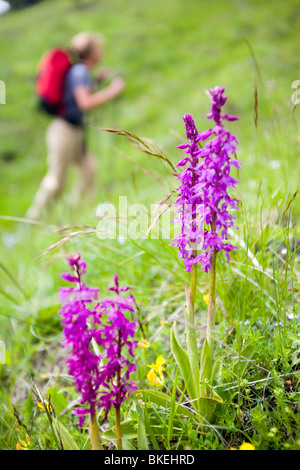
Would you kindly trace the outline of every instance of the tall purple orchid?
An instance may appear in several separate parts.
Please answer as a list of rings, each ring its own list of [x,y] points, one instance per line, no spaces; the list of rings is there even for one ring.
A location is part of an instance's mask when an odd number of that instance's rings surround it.
[[[90,305],[98,299],[99,289],[93,289],[83,285],[82,276],[86,270],[86,265],[79,255],[67,258],[74,274],[65,273],[61,275],[63,279],[76,285],[69,288],[60,288],[60,299],[64,304],[60,312],[62,319],[64,337],[63,346],[71,351],[67,361],[70,375],[74,378],[76,389],[81,394],[80,401],[81,405],[87,404],[87,407],[82,406],[73,411],[79,418],[79,424],[82,428],[86,414],[90,416],[90,430],[95,430],[95,415],[97,408],[105,408],[105,421],[111,408],[115,407],[118,422],[120,417],[120,406],[130,392],[136,389],[135,383],[129,381],[131,373],[136,369],[135,364],[122,354],[126,345],[128,351],[128,357],[134,357],[133,350],[137,343],[131,339],[135,333],[135,320],[129,321],[126,317],[126,313],[134,314],[134,300],[133,296],[122,297],[121,293],[127,291],[128,287],[120,288],[117,274],[114,280],[114,286],[109,289],[115,293],[115,299],[105,299],[95,305]],[[118,433],[118,446],[121,447],[120,426],[119,422]],[[93,348],[93,340],[99,347],[99,352]],[[100,448],[100,438],[98,442]]]
[[[186,133],[189,143],[180,145],[177,147],[184,150],[186,155],[177,165],[177,167],[185,167],[183,171],[179,173],[177,179],[180,183],[177,189],[178,197],[175,203],[179,216],[174,221],[181,223],[181,233],[175,237],[172,244],[178,247],[179,255],[183,258],[186,271],[191,272],[192,266],[198,263],[205,272],[211,271],[211,259],[213,252],[219,252],[223,250],[229,260],[229,253],[237,248],[227,242],[229,227],[233,227],[235,218],[228,209],[237,209],[237,199],[229,197],[228,190],[235,187],[238,182],[230,174],[231,167],[240,168],[240,162],[234,158],[237,145],[236,137],[224,129],[223,120],[233,121],[239,118],[221,113],[222,107],[226,102],[227,98],[223,96],[225,88],[216,87],[209,90],[212,105],[211,112],[206,118],[215,120],[215,126],[203,132],[199,133],[191,115],[187,114],[183,117],[186,129]],[[205,146],[200,144],[207,140]]]
[[[209,90],[212,106],[207,118],[213,120],[215,126],[199,134],[192,116],[188,114],[183,116],[188,142],[177,146],[186,153],[176,166],[184,169],[176,176],[179,183],[173,221],[180,224],[180,233],[173,238],[172,245],[178,247],[178,256],[182,257],[185,270],[191,274],[190,290],[185,284],[186,304],[182,306],[185,317],[186,340],[187,350],[186,355],[179,342],[174,321],[171,333],[171,348],[176,361],[183,375],[188,393],[194,408],[205,423],[210,422],[216,409],[217,404],[222,402],[222,398],[212,389],[213,375],[213,334],[215,323],[216,269],[216,259],[219,252],[224,251],[229,260],[230,253],[237,248],[228,242],[228,229],[234,226],[235,218],[230,211],[237,210],[238,200],[231,197],[228,192],[239,182],[229,174],[232,167],[239,169],[241,164],[235,157],[237,138],[223,127],[224,120],[233,121],[237,117],[222,113],[222,108],[228,99],[222,95],[226,89],[218,87]],[[209,275],[209,302],[208,306],[206,336],[202,348],[201,359],[199,359],[195,322],[195,302],[197,287],[197,265]]]
[[[195,353],[196,341],[194,330],[194,308],[197,286],[197,265],[209,275],[209,301],[207,319],[207,339],[208,347],[212,355],[213,341],[213,332],[215,320],[216,274],[216,257],[219,252],[224,251],[229,261],[231,252],[237,248],[228,242],[228,229],[234,227],[235,219],[231,212],[238,209],[237,205],[239,201],[229,195],[229,190],[235,189],[238,182],[230,173],[233,166],[239,170],[241,163],[234,157],[238,145],[236,137],[224,128],[223,121],[233,121],[239,119],[234,116],[222,113],[222,109],[228,98],[223,96],[225,89],[218,86],[208,91],[211,101],[211,112],[207,115],[207,119],[212,119],[215,125],[204,132],[198,132],[193,118],[190,114],[183,115],[188,143],[181,144],[177,147],[184,150],[185,156],[178,162],[177,167],[185,167],[177,176],[179,183],[175,204],[175,215],[174,222],[180,223],[181,231],[173,238],[172,245],[179,247],[178,255],[183,258],[185,270],[191,273],[191,280],[190,291],[186,286],[187,304],[186,318],[187,326],[187,339],[189,352],[194,372],[198,368],[198,359]]]

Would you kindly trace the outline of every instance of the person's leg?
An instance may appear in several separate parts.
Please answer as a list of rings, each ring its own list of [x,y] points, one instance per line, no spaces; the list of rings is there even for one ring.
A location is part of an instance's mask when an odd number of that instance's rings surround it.
[[[72,201],[75,206],[86,197],[92,195],[95,189],[95,180],[97,168],[95,157],[87,151],[86,141],[83,128],[82,133],[81,151],[74,155],[73,161],[77,166],[79,170],[80,174],[79,180],[76,186],[73,190],[73,194]]]
[[[85,153],[82,157],[77,163],[81,174],[80,179],[78,186],[78,192],[80,197],[93,192],[95,188],[95,182],[96,170],[97,168],[95,158],[91,154]]]
[[[48,169],[47,173],[43,179],[37,192],[32,205],[27,212],[27,217],[34,219],[38,219],[41,215],[43,211],[47,209],[52,201],[58,198],[63,190],[66,179],[68,168],[73,159],[73,157],[80,147],[80,142],[82,138],[81,131],[63,120],[59,118],[54,120],[47,130],[46,139],[48,150]]]

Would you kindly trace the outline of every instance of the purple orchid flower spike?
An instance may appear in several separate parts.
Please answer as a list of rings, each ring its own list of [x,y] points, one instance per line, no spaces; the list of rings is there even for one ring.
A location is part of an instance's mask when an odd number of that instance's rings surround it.
[[[237,210],[238,200],[230,197],[228,191],[236,188],[238,181],[230,175],[231,166],[240,169],[241,162],[234,158],[237,145],[237,141],[234,135],[224,129],[222,122],[226,120],[232,121],[239,118],[226,114],[222,114],[222,109],[228,98],[223,96],[225,89],[218,87],[209,90],[212,105],[211,112],[206,116],[215,121],[215,127],[201,133],[198,132],[193,117],[188,114],[183,117],[186,129],[186,133],[189,143],[180,145],[177,147],[185,151],[185,157],[177,163],[177,167],[185,167],[178,175],[177,179],[180,183],[177,189],[178,198],[175,202],[177,216],[173,221],[181,224],[181,233],[174,238],[172,244],[178,247],[179,255],[183,258],[186,271],[191,272],[192,266],[198,263],[205,272],[211,271],[211,256],[214,251],[219,252],[223,250],[229,260],[229,253],[238,248],[233,245],[227,243],[229,227],[234,227],[235,218],[229,210]],[[199,147],[199,142],[206,142],[204,147]]]
[[[129,381],[130,376],[136,369],[136,365],[122,354],[126,345],[129,357],[134,358],[134,352],[137,342],[132,339],[135,334],[136,324],[135,320],[129,321],[126,317],[127,313],[134,314],[134,299],[132,295],[122,299],[120,292],[128,291],[129,287],[120,288],[117,274],[114,279],[115,285],[108,290],[115,291],[116,299],[105,299],[88,308],[89,304],[98,300],[99,289],[90,288],[83,283],[82,276],[86,271],[86,264],[79,254],[74,257],[69,257],[68,262],[74,274],[64,273],[61,278],[75,285],[71,287],[60,287],[60,300],[64,303],[59,313],[62,319],[64,337],[62,346],[70,351],[67,360],[69,374],[73,377],[76,389],[80,394],[80,406],[73,411],[79,418],[79,427],[83,426],[86,415],[90,415],[94,419],[96,410],[103,407],[105,411],[105,421],[112,406],[117,409],[130,393],[137,388],[134,382]],[[96,353],[92,345],[92,341],[96,342],[99,347],[100,354]]]

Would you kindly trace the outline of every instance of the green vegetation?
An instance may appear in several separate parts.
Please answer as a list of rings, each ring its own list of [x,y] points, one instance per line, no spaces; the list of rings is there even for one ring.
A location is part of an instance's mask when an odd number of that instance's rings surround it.
[[[123,445],[128,448],[193,449],[228,449],[249,441],[258,449],[300,449],[299,416],[299,216],[299,109],[292,104],[292,82],[300,78],[299,6],[297,1],[281,2],[239,1],[174,0],[143,2],[136,0],[59,0],[44,1],[34,6],[9,13],[0,18],[0,79],[6,83],[6,105],[0,105],[0,339],[5,345],[5,363],[0,365],[0,449],[15,449],[20,438],[32,449],[58,449],[62,444],[90,449],[87,430],[80,432],[71,409],[77,397],[69,377],[60,343],[62,336],[59,315],[58,286],[63,285],[60,274],[66,270],[65,255],[80,252],[88,265],[86,283],[100,289],[104,297],[116,271],[122,285],[130,285],[136,300],[141,327],[137,338],[149,340],[150,348],[138,352],[140,385],[150,390],[143,398],[144,408],[137,406],[135,398],[124,403]],[[96,127],[121,128],[153,141],[175,165],[183,153],[175,148],[185,137],[182,115],[189,113],[194,116],[199,132],[209,126],[205,117],[210,105],[205,90],[216,85],[224,86],[229,97],[226,112],[239,116],[240,120],[230,123],[230,131],[236,135],[240,145],[238,159],[245,163],[240,173],[237,197],[243,201],[238,216],[238,252],[229,265],[221,256],[218,265],[216,315],[217,324],[215,357],[223,364],[213,384],[223,401],[217,410],[214,425],[200,430],[190,415],[184,416],[177,403],[185,403],[188,396],[180,396],[182,378],[170,351],[170,332],[173,321],[177,320],[180,337],[184,318],[181,304],[186,300],[182,281],[188,279],[176,252],[167,240],[100,240],[95,233],[97,205],[108,201],[118,206],[120,196],[127,196],[128,204],[144,204],[148,210],[176,186],[166,163],[138,150],[124,137],[101,131]],[[71,172],[66,191],[51,213],[38,224],[29,224],[23,219],[46,169],[44,137],[49,118],[38,112],[34,89],[36,65],[44,51],[55,44],[64,44],[80,30],[99,31],[107,38],[103,65],[126,78],[126,87],[122,97],[89,114],[88,140],[99,164],[97,193],[93,198],[74,207],[71,194],[76,188],[76,171]],[[159,355],[166,360],[166,389],[159,389],[170,397],[156,395],[146,378],[148,364],[153,364]],[[198,342],[202,342],[206,316],[207,275],[200,273],[198,280],[196,307]],[[33,398],[39,392],[45,401],[50,394],[59,424],[39,410]],[[105,429],[105,445],[114,447],[113,421]],[[63,243],[64,236],[89,230],[93,233],[80,233]]]

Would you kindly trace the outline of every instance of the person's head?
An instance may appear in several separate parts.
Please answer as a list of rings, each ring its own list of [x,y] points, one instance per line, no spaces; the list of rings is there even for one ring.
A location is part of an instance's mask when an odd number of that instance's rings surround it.
[[[103,40],[99,34],[88,32],[82,32],[74,36],[70,42],[70,46],[72,51],[79,57],[80,61],[91,67],[97,64],[102,58],[102,54]]]

